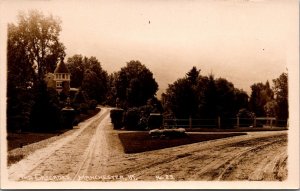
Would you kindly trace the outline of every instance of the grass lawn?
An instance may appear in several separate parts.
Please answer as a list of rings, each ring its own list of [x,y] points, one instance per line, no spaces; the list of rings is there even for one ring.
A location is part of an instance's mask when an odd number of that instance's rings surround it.
[[[22,133],[9,133],[7,136],[8,154],[7,158],[8,166],[17,162],[21,160],[37,149],[41,148],[47,145],[49,142],[57,140],[62,132],[50,133],[40,133],[28,132],[24,132]],[[40,143],[37,145],[30,145],[30,144],[38,142]],[[29,145],[29,147],[22,147],[26,145]]]
[[[194,143],[211,140],[224,138],[229,137],[242,135],[246,135],[246,133],[229,133],[215,134],[211,133],[211,134],[207,133],[205,134],[190,134],[189,133],[187,137],[172,139],[165,139],[153,138],[147,133],[149,132],[132,132],[128,133],[121,133],[120,132],[119,137],[123,146],[125,154],[126,153],[136,153],[154,150],[172,147],[189,144]]]
[[[8,151],[9,151],[16,148],[22,148],[23,146],[38,142],[52,137],[57,136],[71,129],[61,129],[63,130],[58,130],[51,132],[32,132],[12,133],[8,133],[7,135],[7,139]],[[86,114],[85,115],[81,114],[77,116],[76,117],[79,123],[87,119],[96,115],[101,110],[98,108],[94,109],[96,110],[90,111]]]
[[[39,133],[29,132],[26,132],[22,133],[8,133],[7,139],[8,147],[8,151],[9,151],[16,148],[20,148],[26,145],[41,141],[45,139],[51,138],[51,137],[60,135],[63,132],[51,133]]]

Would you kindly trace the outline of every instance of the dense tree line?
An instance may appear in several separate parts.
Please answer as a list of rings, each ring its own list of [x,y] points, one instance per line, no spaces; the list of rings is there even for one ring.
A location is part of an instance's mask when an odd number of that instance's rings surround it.
[[[215,118],[219,116],[226,117],[235,117],[238,112],[241,108],[247,107],[248,101],[248,97],[247,93],[234,87],[232,83],[223,78],[215,79],[213,75],[206,76],[202,76],[197,68],[193,67],[186,75],[184,78],[180,78],[172,84],[170,84],[165,94],[162,95],[163,104],[167,113],[173,115],[177,118]]]
[[[60,20],[50,15],[46,17],[43,13],[36,10],[27,12],[19,12],[17,23],[8,23],[8,29],[7,52],[7,72],[8,76],[7,83],[7,131],[52,131],[62,128],[63,121],[62,108],[66,106],[66,99],[59,95],[54,88],[48,87],[45,80],[46,74],[53,73],[58,63],[64,62],[65,55],[65,47],[60,41],[59,37],[61,31]],[[72,75],[71,86],[76,87],[80,87],[81,91],[76,94],[74,100],[79,103],[72,103],[78,114],[82,113],[86,114],[88,109],[95,109],[96,105],[104,101],[107,92],[108,78],[107,72],[102,69],[99,61],[94,57],[87,58],[80,55],[76,55],[68,59],[68,64],[71,66],[75,65],[77,67],[70,67]],[[80,95],[84,97],[84,101],[79,99]],[[78,70],[74,72],[74,68]]]
[[[197,68],[193,67],[186,75],[186,76],[177,80],[167,88],[166,93],[162,93],[162,99],[165,111],[165,116],[182,119],[186,119],[190,117],[195,118],[199,118],[214,119],[218,117],[227,119],[234,118],[237,116],[251,118],[256,117],[274,117],[285,122],[288,118],[287,74],[285,73],[281,74],[279,78],[273,80],[273,87],[271,87],[268,81],[265,84],[261,83],[256,83],[251,86],[251,90],[252,90],[250,98],[245,91],[235,88],[232,83],[223,78],[219,78],[215,79],[213,75],[206,76],[202,76]]]
[[[272,88],[267,80],[266,84],[260,83],[256,83],[251,86],[252,92],[250,98],[249,104],[250,110],[254,112],[257,116],[264,116],[275,117],[285,123],[288,118],[288,77],[287,73],[283,73],[277,78],[272,80],[273,84]]]
[[[101,64],[96,57],[86,57],[79,54],[68,58],[66,64],[71,74],[71,87],[81,89],[75,97],[83,112],[89,107],[86,103],[88,99],[92,99],[91,104],[94,109],[98,103],[114,106],[124,109],[127,124],[131,127],[138,124],[142,118],[148,117],[151,112],[164,113],[165,117],[182,118],[215,118],[219,116],[225,118],[233,118],[239,115],[252,116],[252,112],[255,116],[269,116],[284,120],[288,119],[288,89],[287,83],[288,77],[285,72],[273,81],[272,88],[269,82],[263,83],[256,83],[252,85],[250,99],[245,91],[235,88],[233,84],[224,78],[215,78],[212,74],[207,76],[201,75],[201,71],[194,66],[185,76],[172,83],[162,95],[162,101],[158,100],[156,96],[158,85],[151,71],[138,60],[132,60],[126,63],[120,70],[109,75],[101,66]],[[31,11],[27,13],[19,13],[17,24],[10,23],[8,27],[7,60],[8,77],[7,82],[7,127],[9,131],[20,130],[51,130],[60,128],[60,112],[63,105],[55,90],[47,87],[44,80],[45,74],[53,72],[59,62],[64,62],[65,55],[65,48],[59,39],[61,28],[59,19],[52,16],[46,16],[38,11]]]
[[[75,88],[79,88],[86,93],[89,98],[95,100],[99,103],[101,103],[105,102],[108,92],[108,75],[106,71],[102,69],[101,64],[96,57],[92,57],[88,58],[81,55],[75,55],[67,59],[67,66],[71,74],[71,79],[70,86]]]
[[[7,68],[8,72],[7,87],[7,127],[9,131],[14,130],[21,130],[36,129],[43,130],[55,127],[60,128],[54,123],[60,120],[57,115],[59,111],[57,106],[58,102],[53,91],[47,89],[44,80],[45,74],[53,71],[58,63],[63,61],[65,54],[65,47],[59,40],[59,34],[61,30],[59,19],[52,16],[44,16],[40,11],[31,11],[27,13],[21,12],[18,16],[18,21],[16,25],[12,23],[8,24],[7,59]],[[50,112],[54,118],[41,118],[41,116],[47,116]]]
[[[59,35],[61,31],[60,20],[51,16],[45,16],[41,12],[34,10],[27,13],[19,13],[17,24],[9,23],[8,28],[7,63],[8,67],[7,118],[7,130],[12,131],[36,130],[39,131],[54,130],[60,128],[61,115],[60,111],[64,105],[61,101],[56,91],[48,87],[44,80],[45,74],[53,72],[59,62],[64,62],[65,52],[65,47],[59,40]],[[155,110],[151,107],[154,106],[162,108],[155,96],[158,86],[151,71],[138,61],[131,61],[119,71],[109,76],[105,70],[103,70],[100,63],[96,57],[85,57],[81,55],[75,55],[67,59],[67,66],[71,74],[71,87],[79,88],[79,92],[75,96],[73,101],[78,102],[74,107],[86,112],[88,105],[95,107],[95,102],[121,106],[126,109],[133,107],[144,107],[145,113]],[[85,99],[78,99],[81,97]]]

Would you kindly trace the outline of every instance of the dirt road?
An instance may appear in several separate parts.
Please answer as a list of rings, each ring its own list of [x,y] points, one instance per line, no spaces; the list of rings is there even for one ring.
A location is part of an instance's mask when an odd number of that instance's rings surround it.
[[[48,145],[48,146],[35,152],[26,158],[10,166],[8,170],[9,179],[20,181],[97,181],[116,181],[139,180],[254,180],[284,180],[287,176],[287,136],[286,132],[252,132],[247,135],[193,144],[153,151],[135,154],[125,154],[118,138],[118,132],[112,130],[109,115],[109,109],[103,108],[101,112],[81,126],[75,133]]]

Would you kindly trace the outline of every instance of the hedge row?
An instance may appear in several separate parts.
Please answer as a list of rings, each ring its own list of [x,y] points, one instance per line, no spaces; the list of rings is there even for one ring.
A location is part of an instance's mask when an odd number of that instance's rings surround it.
[[[158,128],[162,127],[163,119],[161,114],[149,114],[151,113],[144,110],[148,108],[142,107],[139,108],[131,108],[126,111],[122,109],[112,109],[110,113],[111,120],[114,126],[114,129],[117,129],[124,128],[128,130],[146,130],[151,129]]]

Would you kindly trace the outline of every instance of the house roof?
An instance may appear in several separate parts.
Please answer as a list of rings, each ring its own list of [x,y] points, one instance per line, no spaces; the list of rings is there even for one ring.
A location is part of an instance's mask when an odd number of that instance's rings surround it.
[[[64,62],[60,62],[57,66],[54,72],[55,73],[69,73],[69,71]]]

